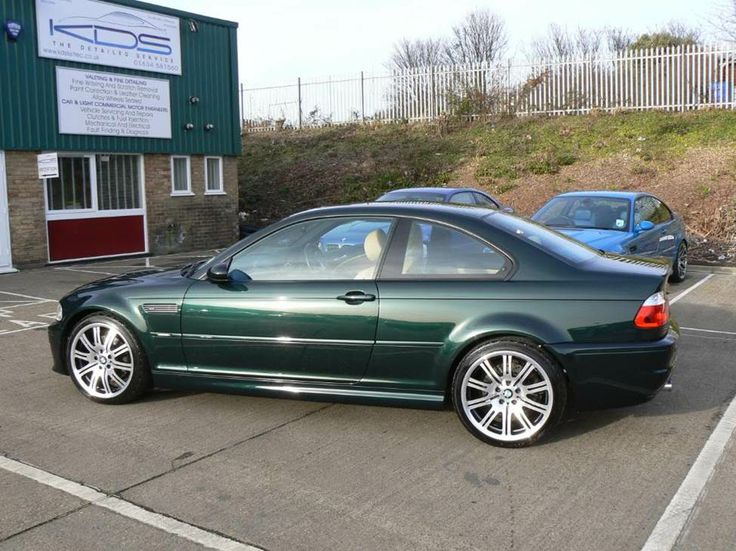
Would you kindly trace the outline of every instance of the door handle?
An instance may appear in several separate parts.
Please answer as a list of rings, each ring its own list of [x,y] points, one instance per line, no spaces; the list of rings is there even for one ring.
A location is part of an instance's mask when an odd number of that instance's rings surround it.
[[[367,294],[362,291],[350,291],[342,295],[338,296],[337,299],[353,305],[360,304],[364,302],[370,302],[375,300],[376,296],[372,294]]]

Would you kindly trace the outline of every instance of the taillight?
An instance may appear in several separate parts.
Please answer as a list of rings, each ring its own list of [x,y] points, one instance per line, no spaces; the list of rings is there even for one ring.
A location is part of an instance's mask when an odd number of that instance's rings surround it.
[[[634,323],[637,328],[644,329],[653,329],[660,328],[668,324],[669,320],[669,304],[663,292],[659,292],[650,296],[641,306],[635,318]]]

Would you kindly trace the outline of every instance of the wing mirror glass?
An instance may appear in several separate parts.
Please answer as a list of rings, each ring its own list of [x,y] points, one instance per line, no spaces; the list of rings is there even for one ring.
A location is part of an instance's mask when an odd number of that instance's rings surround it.
[[[207,279],[217,284],[229,282],[229,262],[223,262],[210,267],[207,273]]]
[[[639,232],[648,231],[654,228],[655,224],[652,222],[648,220],[644,220],[639,223],[636,227],[636,231]]]

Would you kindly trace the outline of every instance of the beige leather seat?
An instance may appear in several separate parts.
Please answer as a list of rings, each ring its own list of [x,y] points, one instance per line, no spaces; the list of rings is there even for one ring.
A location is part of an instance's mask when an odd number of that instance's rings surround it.
[[[425,257],[423,238],[421,227],[416,223],[412,225],[408,239],[406,252],[402,269],[402,274],[417,274],[422,272],[422,267],[421,263]]]
[[[380,257],[387,240],[387,236],[385,232],[379,228],[370,232],[364,239],[364,250],[365,256],[371,265],[360,271],[353,279],[369,279],[373,278],[377,263]]]

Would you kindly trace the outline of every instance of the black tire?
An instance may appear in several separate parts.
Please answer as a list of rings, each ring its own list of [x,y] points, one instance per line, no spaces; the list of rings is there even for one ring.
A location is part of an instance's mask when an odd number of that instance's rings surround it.
[[[683,241],[678,247],[678,251],[673,264],[672,272],[669,278],[671,282],[679,283],[685,280],[687,275],[687,266],[688,248],[687,243]]]
[[[547,434],[562,418],[567,403],[567,386],[564,374],[553,358],[540,348],[529,343],[511,338],[503,338],[484,343],[471,350],[461,361],[453,377],[451,391],[453,406],[461,421],[468,431],[482,441],[495,446],[517,448],[532,445]],[[494,375],[499,376],[497,361],[505,362],[500,352],[508,352],[511,376],[506,380],[501,376],[500,386],[488,375],[488,371],[481,364],[489,358]],[[488,391],[467,384],[476,385],[478,369],[483,374],[482,385],[488,385]],[[505,386],[509,382],[513,383],[528,364],[532,364],[530,371],[515,384]],[[542,407],[548,413],[527,409],[531,404]],[[500,434],[496,433],[498,415],[502,416]],[[527,428],[521,418],[534,419]],[[481,429],[482,423],[490,417],[486,430]],[[472,405],[487,398],[487,405]],[[535,392],[527,392],[539,386],[545,389]],[[504,437],[508,417],[509,434]],[[476,393],[476,398],[470,399],[471,393]],[[478,409],[465,410],[471,406]]]
[[[136,337],[128,327],[113,317],[103,314],[92,314],[80,320],[73,328],[67,340],[65,356],[70,376],[78,390],[89,399],[98,403],[114,405],[128,403],[142,396],[151,386],[151,374],[146,356]],[[106,337],[105,328],[112,328],[115,332],[109,348],[121,349],[123,342],[128,345],[129,350],[118,355],[114,360],[102,360],[102,356],[110,357],[115,352],[94,351],[90,350],[86,359],[76,358],[72,355],[74,345],[83,352],[90,349],[86,344],[78,344],[83,340],[79,333],[94,334],[94,327],[101,327],[101,333]],[[101,379],[99,383],[92,383],[91,379],[86,379],[86,374],[79,376],[84,370],[91,371],[98,370],[101,377],[105,374],[111,370],[124,384],[115,387],[116,383],[110,384],[110,377],[104,377],[107,381],[107,387]],[[103,390],[110,388],[110,394],[107,398],[95,389]],[[87,343],[94,345],[96,341],[87,338]],[[128,372],[128,364],[132,365],[132,371]],[[117,366],[126,365],[125,370]],[[103,361],[107,364],[106,367],[101,365]],[[96,367],[88,368],[93,363]],[[95,377],[94,373],[89,377]]]

